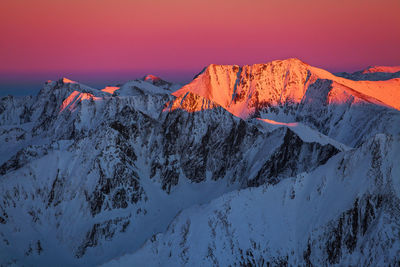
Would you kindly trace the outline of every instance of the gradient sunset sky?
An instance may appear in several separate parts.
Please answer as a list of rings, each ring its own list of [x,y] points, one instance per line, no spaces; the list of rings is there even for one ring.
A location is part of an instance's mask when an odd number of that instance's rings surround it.
[[[112,0],[2,0],[0,11],[0,94],[10,93],[19,94],[38,89],[44,81],[65,76],[93,86],[99,86],[136,78],[148,73],[154,74],[173,81],[187,82],[207,64],[244,64],[263,63],[276,59],[296,57],[312,65],[324,68],[330,71],[355,71],[371,65],[400,65],[400,0],[233,0],[229,1],[215,0],[192,1],[188,0]]]

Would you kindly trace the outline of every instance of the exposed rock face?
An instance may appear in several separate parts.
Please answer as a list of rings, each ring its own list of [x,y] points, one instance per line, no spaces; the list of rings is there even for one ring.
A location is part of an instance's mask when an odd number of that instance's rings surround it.
[[[289,129],[285,128],[281,128],[283,131],[278,132],[280,136],[284,136],[282,144],[275,150],[269,160],[265,162],[257,174],[254,179],[248,179],[248,186],[259,186],[267,183],[270,184],[275,184],[279,182],[281,177],[291,177],[303,172],[308,172],[318,166],[325,164],[328,159],[339,152],[339,150],[330,144],[324,146],[318,143],[304,143],[301,138]]]
[[[393,178],[397,173],[394,157],[398,144],[400,112],[367,94],[368,87],[353,81],[345,82],[298,60],[291,59],[252,66],[209,66],[191,83],[171,94],[178,86],[150,76],[118,86],[97,90],[66,79],[47,83],[37,96],[21,98],[5,97],[0,100],[0,189],[0,259],[0,264],[37,265],[98,265],[127,253],[138,252],[125,258],[137,265],[143,264],[139,259],[174,263],[195,264],[199,256],[198,265],[257,264],[294,264],[311,263],[315,265],[364,263],[365,258],[352,256],[358,252],[377,256],[382,251],[376,246],[368,252],[360,245],[364,242],[386,242],[383,236],[399,215],[389,213],[398,200],[398,181]],[[395,240],[383,258],[373,256],[373,262],[394,262]],[[290,230],[285,234],[282,228],[275,230],[282,235],[283,241],[275,246],[275,237],[265,234],[282,224]],[[199,242],[200,256],[195,255],[195,236],[207,233]],[[324,220],[311,222],[326,209],[335,210],[325,214]],[[343,193],[343,199],[337,207],[331,199]],[[352,181],[363,186],[360,190],[345,184]],[[365,161],[370,164],[363,169],[356,167]],[[377,220],[391,221],[377,226]],[[303,228],[295,231],[298,220]],[[173,244],[175,250],[167,249],[168,244]],[[295,212],[293,205],[302,209]],[[221,255],[233,255],[225,259]],[[380,132],[385,134],[374,138]]]
[[[397,175],[400,170],[398,161],[382,160],[382,157],[392,157],[400,151],[400,139],[381,135],[363,144],[359,149],[341,153],[329,160],[327,164],[307,173],[300,174],[291,179],[286,179],[273,186],[262,186],[229,193],[222,196],[205,205],[195,206],[180,213],[164,233],[157,234],[135,253],[111,261],[103,266],[137,265],[148,264],[153,266],[166,265],[223,266],[236,265],[265,266],[272,265],[295,266],[299,265],[318,266],[331,264],[362,266],[396,265],[400,259],[400,251],[398,234],[400,230],[399,219],[399,183]]]

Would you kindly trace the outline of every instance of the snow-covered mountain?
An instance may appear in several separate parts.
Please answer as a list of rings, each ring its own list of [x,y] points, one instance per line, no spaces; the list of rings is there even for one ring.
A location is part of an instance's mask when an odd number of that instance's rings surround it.
[[[286,60],[248,66],[211,65],[192,82],[173,93],[177,98],[171,105],[172,110],[179,105],[189,92],[213,101],[226,109],[233,114],[244,119],[255,117],[283,122],[302,122],[330,137],[350,146],[356,146],[377,133],[386,132],[398,134],[400,130],[397,113],[400,108],[400,79],[394,79],[383,81],[355,81],[338,77],[324,70],[313,67],[297,59]],[[379,116],[366,116],[367,113],[379,114]]]
[[[352,73],[343,72],[334,74],[337,76],[353,80],[370,80],[374,81],[383,80],[387,80],[395,78],[400,78],[400,66],[371,66],[363,70]]]
[[[388,265],[400,260],[399,222],[400,148],[400,80],[370,81],[356,81],[337,76],[294,59],[249,66],[230,66],[210,65],[190,83],[181,87],[151,75],[119,85],[97,90],[65,78],[47,82],[37,96],[18,98],[10,96],[0,99],[0,264],[22,266],[88,266],[197,265],[261,265],[265,264],[322,265],[337,263],[343,265]]]

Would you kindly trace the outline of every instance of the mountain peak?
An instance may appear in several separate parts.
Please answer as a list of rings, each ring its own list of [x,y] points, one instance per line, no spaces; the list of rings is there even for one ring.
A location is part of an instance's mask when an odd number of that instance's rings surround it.
[[[63,83],[74,83],[72,84],[78,83],[67,78],[63,77],[64,78],[60,79]]]
[[[162,80],[162,79],[154,75],[150,74],[147,75],[143,77],[143,80],[146,81],[153,82]]]
[[[387,73],[393,73],[400,72],[400,66],[370,66],[368,67],[362,71],[363,74],[370,73],[376,73],[380,72]]]
[[[285,60],[276,60],[268,63],[239,66],[240,65],[221,65],[211,64],[190,83],[174,93],[175,96],[179,97],[189,92],[196,94],[212,101],[218,104],[237,116],[243,118],[248,118],[255,111],[256,105],[259,101],[269,101],[270,104],[275,105],[288,101],[295,103],[299,103],[304,96],[307,82],[309,82],[309,72],[310,66],[297,58],[290,58]]]
[[[238,67],[251,66],[251,67],[263,65],[292,65],[297,64],[302,65],[309,66],[309,64],[297,58],[286,58],[288,59],[279,60],[275,60],[265,63],[258,63],[250,65],[245,65],[241,66],[234,64],[227,64],[229,65],[221,64],[210,64],[203,69],[197,76],[204,72],[206,70],[210,68],[220,67],[224,68],[225,67],[233,67],[237,66]]]
[[[101,89],[101,91],[106,92],[112,95],[115,94],[113,93],[121,88],[117,86],[106,86],[105,88]]]
[[[298,58],[286,58],[288,59],[278,60],[274,60],[266,64],[274,64],[278,63],[291,64],[299,64],[310,65],[306,63]]]
[[[157,86],[162,87],[166,89],[171,87],[172,83],[166,81],[157,76],[149,74],[145,76],[144,76],[142,80],[149,83],[154,85]]]

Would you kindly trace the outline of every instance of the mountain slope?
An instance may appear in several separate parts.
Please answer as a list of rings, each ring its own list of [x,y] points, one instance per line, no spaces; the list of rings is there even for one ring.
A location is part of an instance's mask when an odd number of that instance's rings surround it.
[[[111,261],[103,266],[154,266],[183,265],[200,266],[257,265],[310,265],[317,266],[335,264],[347,266],[380,266],[394,264],[400,260],[400,249],[398,235],[400,228],[399,220],[400,212],[399,206],[400,200],[399,180],[400,170],[397,156],[400,152],[400,139],[379,135],[357,149],[335,156],[328,163],[307,174],[302,174],[273,186],[261,187],[233,192],[216,199],[208,204],[193,207],[180,213],[169,226],[166,232],[155,235],[137,252]]]

